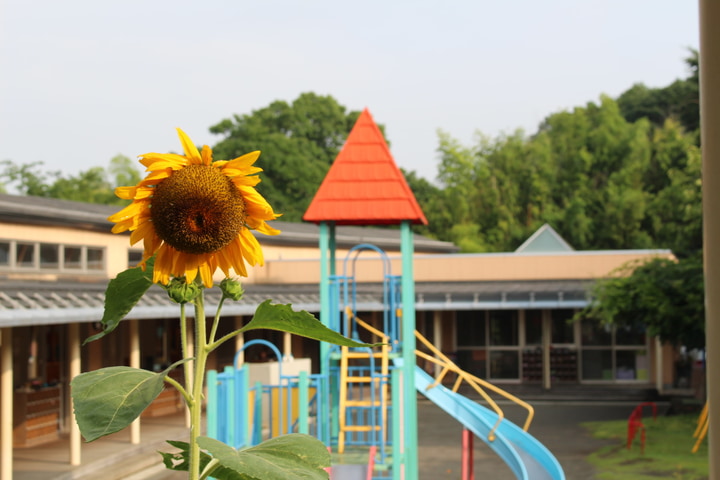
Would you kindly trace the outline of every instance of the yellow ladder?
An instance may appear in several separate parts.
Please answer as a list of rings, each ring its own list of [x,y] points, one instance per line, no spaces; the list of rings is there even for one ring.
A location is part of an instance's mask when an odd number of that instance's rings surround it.
[[[389,339],[385,334],[358,318],[348,309],[348,314],[352,316],[357,324],[382,339],[383,346],[380,351],[368,352],[352,351],[346,346],[341,348],[340,371],[338,453],[344,453],[347,432],[367,432],[387,430],[388,383],[389,379],[389,354],[390,350]],[[350,375],[350,366],[351,360],[367,360],[368,368],[374,363],[376,371],[378,366],[375,359],[379,359],[379,375]],[[373,410],[378,409],[380,413],[380,419],[377,424],[367,423],[348,422],[348,409],[356,409],[365,408],[370,409],[367,419],[378,418]],[[351,390],[366,389],[370,392],[363,391],[363,399],[349,398],[349,388],[351,384],[355,387]],[[363,417],[359,413],[358,420]]]

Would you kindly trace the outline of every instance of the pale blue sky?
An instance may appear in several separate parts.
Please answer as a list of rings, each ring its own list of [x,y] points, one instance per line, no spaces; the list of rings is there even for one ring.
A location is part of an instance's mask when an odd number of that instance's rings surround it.
[[[207,132],[210,126],[235,114],[245,114],[279,99],[290,102],[305,91],[331,95],[350,110],[369,108],[376,121],[385,124],[396,163],[429,179],[436,177],[438,128],[470,145],[475,130],[492,136],[522,128],[531,134],[546,115],[597,100],[602,93],[616,96],[636,82],[661,87],[688,74],[683,60],[698,43],[698,2],[687,0],[552,0],[360,1],[126,0],[2,0],[0,6],[0,158],[20,163],[44,161],[47,168],[72,173],[95,166],[106,166],[113,156],[180,150],[174,127],[182,127],[196,143],[213,145],[220,139]],[[271,169],[273,164],[260,158],[261,167]]]

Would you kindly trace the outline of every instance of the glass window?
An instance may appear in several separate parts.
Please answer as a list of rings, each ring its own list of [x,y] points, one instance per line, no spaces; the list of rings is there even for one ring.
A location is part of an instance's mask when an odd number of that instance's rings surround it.
[[[16,242],[16,267],[34,267],[34,244],[30,243]]]
[[[143,251],[141,250],[129,250],[128,253],[128,267],[131,268],[137,267],[140,262],[142,259],[143,255]]]
[[[0,266],[9,266],[10,262],[10,242],[0,242]]]
[[[55,244],[40,244],[40,268],[53,269],[59,268],[59,245]]]
[[[581,339],[583,345],[594,346],[608,346],[612,344],[612,327],[608,325],[603,325],[598,321],[590,319],[583,319],[581,323]]]
[[[494,379],[519,379],[519,351],[516,350],[508,351],[495,350],[490,352],[490,377]]]
[[[483,379],[487,378],[487,374],[486,370],[487,366],[487,351],[484,349],[474,349],[472,350],[461,350],[457,352],[457,363],[460,368],[471,374]]]
[[[518,318],[516,310],[498,310],[489,312],[490,326],[490,345],[515,346],[519,344],[518,331]]]
[[[542,310],[525,310],[525,341],[526,345],[540,345],[542,342]]]
[[[612,361],[612,350],[608,349],[582,349],[582,378],[585,380],[612,380],[613,376]]]
[[[69,269],[82,269],[82,251],[81,247],[66,246],[64,247],[63,264],[64,268]]]
[[[616,345],[632,345],[637,346],[639,345],[644,346],[646,342],[644,327],[616,327],[615,336],[615,341]]]
[[[646,350],[618,350],[616,353],[616,379],[621,380],[648,380],[648,358]]]
[[[87,270],[104,270],[104,250],[99,248],[87,248]]]
[[[458,311],[456,314],[456,342],[458,347],[477,346],[485,346],[486,342],[485,325],[485,311]]]
[[[571,320],[574,314],[574,311],[569,309],[556,309],[551,310],[552,330],[551,338],[553,344],[569,344],[574,343],[574,324]]]

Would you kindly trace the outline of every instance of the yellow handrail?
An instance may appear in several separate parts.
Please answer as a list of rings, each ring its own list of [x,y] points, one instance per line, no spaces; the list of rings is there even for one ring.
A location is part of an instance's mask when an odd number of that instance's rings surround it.
[[[500,395],[524,408],[528,411],[528,415],[523,426],[524,431],[528,430],[534,416],[534,409],[531,405],[515,396],[486,381],[475,376],[461,369],[423,336],[417,330],[415,333],[416,338],[428,348],[436,356],[432,356],[422,351],[416,350],[416,355],[441,366],[442,370],[436,379],[434,383],[429,386],[428,389],[432,388],[438,385],[449,371],[456,373],[458,377],[453,387],[455,393],[464,379],[470,386],[486,400],[494,411],[498,414],[499,420],[490,432],[494,435],[495,430],[504,416],[503,412],[482,388],[488,389]],[[489,436],[489,440],[493,440]]]

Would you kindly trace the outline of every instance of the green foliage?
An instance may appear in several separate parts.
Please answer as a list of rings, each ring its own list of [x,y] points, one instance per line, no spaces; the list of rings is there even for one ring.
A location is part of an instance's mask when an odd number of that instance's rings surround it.
[[[185,311],[185,304],[191,302],[195,305],[196,353],[195,358],[185,358],[159,373],[121,366],[105,368],[76,376],[71,384],[78,426],[88,442],[126,428],[160,394],[166,382],[172,384],[183,396],[190,410],[192,422],[190,444],[173,444],[181,448],[181,453],[161,453],[168,468],[188,471],[190,480],[206,479],[211,473],[214,478],[230,480],[277,479],[319,479],[328,477],[323,468],[329,466],[330,457],[322,443],[304,435],[291,435],[274,439],[250,449],[238,451],[215,440],[199,437],[204,371],[208,355],[221,344],[243,332],[258,329],[269,329],[287,332],[313,339],[351,347],[370,347],[374,345],[357,342],[329,329],[308,312],[294,311],[290,305],[273,304],[268,300],[260,304],[250,322],[243,328],[215,341],[215,337],[223,302],[229,299],[240,299],[243,290],[237,282],[223,281],[223,294],[209,337],[206,333],[203,290],[201,286],[190,288],[183,287],[184,279],[173,279],[172,285],[167,288],[169,296],[181,305],[181,335],[183,344],[187,341]],[[92,341],[112,332],[137,303],[152,284],[152,271],[153,263],[151,258],[145,271],[139,267],[126,270],[110,281],[107,288],[102,332],[85,341]],[[181,364],[185,364],[185,379],[194,379],[184,386],[169,377],[168,372]],[[194,371],[187,364],[192,360]],[[186,343],[182,352],[188,352]],[[202,446],[208,453],[200,452]]]
[[[146,262],[146,268],[138,267],[128,269],[118,274],[115,278],[110,280],[106,289],[105,296],[104,312],[101,322],[103,328],[102,332],[92,336],[85,340],[83,344],[99,339],[112,332],[132,309],[152,285],[154,257]]]
[[[646,326],[648,334],[659,336],[661,340],[690,348],[703,348],[705,344],[704,325],[705,312],[704,305],[704,280],[701,256],[696,256],[678,261],[657,258],[641,265],[627,265],[615,276],[597,283],[592,291],[593,303],[577,316],[594,319],[604,323],[630,327]]]
[[[232,159],[251,151],[262,150],[258,166],[264,167],[263,180],[256,188],[273,205],[282,205],[283,220],[300,221],[310,202],[344,143],[360,112],[349,112],[330,96],[320,96],[313,93],[303,93],[290,104],[284,101],[275,101],[268,106],[245,115],[236,115],[231,119],[226,119],[211,127],[211,132],[225,137],[213,147],[215,158]]]
[[[698,415],[659,416],[654,420],[650,414],[649,408],[645,410],[645,416],[642,420],[645,430],[646,443],[644,453],[641,452],[639,431],[630,449],[626,447],[628,425],[626,420],[595,422],[587,422],[582,425],[590,431],[593,437],[608,441],[608,445],[591,454],[588,459],[596,470],[596,478],[611,480],[651,480],[661,478],[668,478],[690,480],[703,480],[708,478],[709,469],[707,440],[702,443],[697,453],[691,453],[695,440],[693,433],[697,425]]]
[[[75,377],[71,383],[73,403],[77,422],[83,437],[89,442],[121,430],[126,427],[139,416],[162,391],[164,387],[164,381],[167,371],[156,373],[124,366],[115,366],[81,374]]]
[[[238,451],[216,440],[206,437],[200,437],[198,441],[201,447],[213,455],[201,452],[201,470],[214,478],[225,480],[248,480],[327,479],[324,469],[330,462],[330,455],[325,445],[312,437],[301,434],[290,434],[268,440],[257,446]],[[189,471],[189,452],[190,446],[187,442],[167,441],[171,445],[180,451],[173,453],[161,453],[165,466],[169,469],[177,471]]]
[[[136,184],[140,179],[140,174],[131,160],[124,156],[118,155],[111,160],[108,169],[100,167],[94,167],[80,172],[76,175],[66,175],[59,171],[45,171],[43,162],[35,162],[27,164],[18,165],[10,161],[2,161],[0,165],[3,169],[0,173],[0,185],[10,185],[21,195],[45,197],[99,204],[122,205],[127,202],[116,197],[114,190],[115,186]]]

